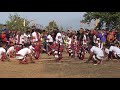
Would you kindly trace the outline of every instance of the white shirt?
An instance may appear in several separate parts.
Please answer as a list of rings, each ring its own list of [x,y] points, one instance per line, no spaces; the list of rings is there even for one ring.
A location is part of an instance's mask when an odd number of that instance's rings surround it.
[[[20,50],[20,52],[19,50],[17,54],[19,54],[23,56],[25,56],[30,53],[31,53],[31,50],[28,48],[24,48]]]
[[[7,50],[7,54],[8,54],[12,51],[16,51],[15,50],[14,46],[12,46]]]
[[[70,46],[72,39],[68,37],[67,40],[67,44],[69,44]]]
[[[4,51],[6,54],[6,50],[2,47],[0,47],[0,56]]]
[[[61,33],[57,33],[56,38],[57,39],[55,40],[62,39],[62,35]],[[61,38],[57,38],[60,37],[61,37]]]
[[[57,33],[56,38],[56,42],[57,44],[59,40],[61,45],[63,43],[62,34],[61,33]],[[61,38],[58,38],[59,37]]]
[[[119,55],[120,53],[120,49],[119,48],[115,46],[111,46],[109,50],[109,51],[113,51],[115,53]]]
[[[53,42],[53,39],[51,35],[49,35],[47,36],[48,42]]]
[[[24,40],[24,36],[23,33],[20,37],[20,44],[23,44]]]
[[[32,37],[37,38],[37,36],[36,32],[33,32],[32,35]]]
[[[98,56],[104,56],[104,52],[98,47],[94,46],[89,50]]]
[[[38,41],[37,33],[35,32],[33,32],[32,35],[33,38],[34,36],[33,42]]]

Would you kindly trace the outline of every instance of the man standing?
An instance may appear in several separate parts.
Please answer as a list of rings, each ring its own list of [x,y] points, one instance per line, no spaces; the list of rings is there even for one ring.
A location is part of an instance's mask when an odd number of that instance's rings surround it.
[[[53,45],[53,39],[50,33],[49,33],[47,37],[48,47],[48,55],[50,55],[51,49],[50,47]]]
[[[54,53],[55,55],[55,57],[56,61],[62,61],[62,57],[63,47],[63,43],[62,34],[59,32],[58,32],[55,39],[56,39],[56,47],[54,48],[56,48]]]
[[[35,47],[34,45],[35,51],[35,58],[38,59],[40,58],[41,45],[41,34],[37,31],[40,29],[36,29],[32,34],[32,43],[34,43]]]

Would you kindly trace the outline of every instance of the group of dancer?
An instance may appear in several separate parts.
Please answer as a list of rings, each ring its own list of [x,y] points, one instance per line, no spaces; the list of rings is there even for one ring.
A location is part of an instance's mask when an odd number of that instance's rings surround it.
[[[23,32],[11,30],[10,29],[7,33],[4,29],[1,34],[0,53],[0,60],[3,61],[7,60],[11,62],[12,58],[16,58],[19,62],[21,64],[35,63],[35,59],[40,60],[41,60],[41,53],[45,53],[44,52],[49,55],[53,55],[55,59],[55,60],[60,62],[63,61],[63,52],[65,52],[67,53],[69,57],[73,58],[73,60],[77,57],[78,59],[83,60],[85,60],[87,64],[88,63],[91,61],[93,61],[94,65],[102,64],[102,61],[106,59],[107,60],[113,60],[113,58],[119,60],[120,58],[119,39],[119,32],[118,32],[114,30],[111,31],[107,30],[85,30],[82,28],[78,31],[71,31],[69,30],[65,32],[65,31],[54,30],[49,32],[44,30],[40,31],[39,29],[34,29],[26,31],[28,32]],[[88,54],[89,54],[89,56],[88,60],[85,59],[85,55]]]

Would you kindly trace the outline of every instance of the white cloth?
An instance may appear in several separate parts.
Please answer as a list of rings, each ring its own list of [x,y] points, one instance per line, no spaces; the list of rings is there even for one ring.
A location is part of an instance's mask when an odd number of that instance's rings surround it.
[[[7,54],[8,54],[13,51],[15,51],[15,50],[14,46],[11,46],[7,51],[6,55]]]
[[[99,60],[97,59],[102,60],[103,60],[103,56],[96,55],[98,56],[93,55],[93,59],[95,60]]]
[[[26,35],[28,34],[24,33],[24,37],[30,37],[30,34]]]
[[[0,60],[2,57],[2,53],[6,53],[6,50],[2,47],[0,47]]]
[[[103,43],[98,43],[98,47],[102,49],[103,49]]]
[[[33,41],[33,42],[38,41],[37,33],[35,32],[32,33]],[[40,36],[40,33],[39,34]]]
[[[97,38],[95,34],[93,37],[93,42],[96,43],[96,38]]]
[[[30,44],[29,49],[34,50],[35,48],[31,45]]]
[[[84,35],[83,40],[83,44],[87,44],[87,39],[86,35]]]
[[[16,35],[16,41],[14,42],[18,43],[18,35]]]
[[[47,36],[48,42],[53,42],[53,39],[51,35],[49,35]]]
[[[104,57],[104,53],[103,50],[102,50],[98,47],[94,46],[89,50],[92,52],[97,56]]]
[[[71,45],[71,43],[72,39],[68,37],[67,40],[67,44],[70,45]]]
[[[28,48],[24,48],[20,50],[20,52],[19,50],[17,54],[22,55],[20,56],[16,56],[16,59],[23,59],[26,55],[31,53],[31,50]]]
[[[115,46],[111,46],[109,50],[110,51],[112,51],[118,55],[120,55],[120,49],[119,48]]]
[[[20,37],[20,43],[18,44],[23,44],[24,40],[24,35],[23,33]]]
[[[55,40],[56,38],[56,42],[57,44],[59,40],[60,44],[61,46],[63,42],[62,35],[61,33],[57,33],[56,37]]]

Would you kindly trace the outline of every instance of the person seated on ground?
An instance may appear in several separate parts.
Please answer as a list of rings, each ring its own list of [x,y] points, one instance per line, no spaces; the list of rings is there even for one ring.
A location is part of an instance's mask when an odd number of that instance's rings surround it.
[[[4,43],[0,43],[0,59],[1,61],[5,61],[7,58],[6,54],[5,45]]]
[[[109,55],[108,62],[111,58],[111,60],[115,59],[119,60],[120,58],[120,51],[119,47],[115,46],[116,45],[112,45],[110,46],[109,47]]]
[[[103,50],[102,50],[99,48],[97,42],[94,47],[93,45],[92,48],[90,50],[90,55],[87,61],[87,63],[91,60],[93,60],[94,64],[94,65],[101,64],[102,64],[103,58],[104,58],[104,54]]]
[[[27,46],[16,53],[16,59],[19,60],[20,64],[28,64],[28,62],[27,58],[29,58],[31,62],[31,63],[35,63],[32,58],[33,52],[33,51],[30,47],[29,49],[29,45],[25,45]]]

